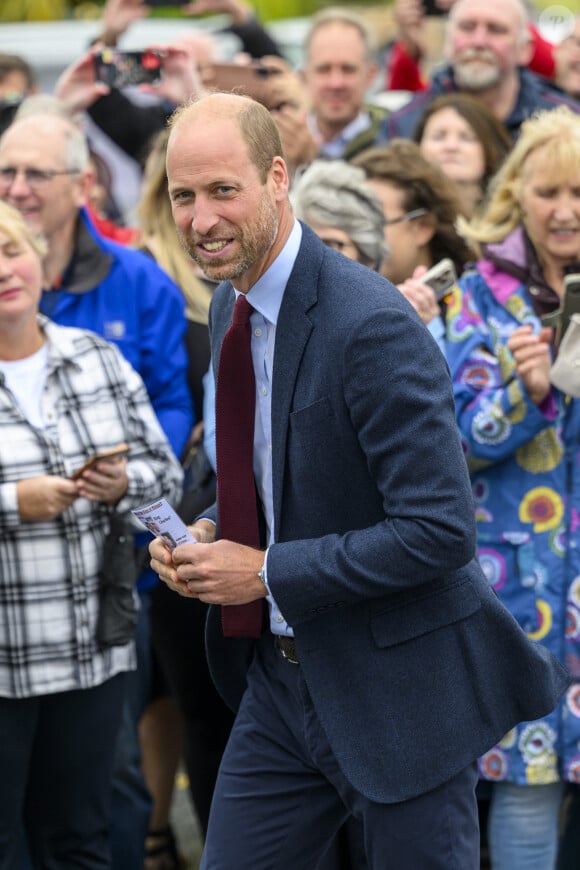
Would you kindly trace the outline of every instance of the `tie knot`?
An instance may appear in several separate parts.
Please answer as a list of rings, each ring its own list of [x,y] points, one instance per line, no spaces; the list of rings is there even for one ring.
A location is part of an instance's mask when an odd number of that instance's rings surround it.
[[[249,321],[250,317],[254,310],[243,294],[237,297],[236,304],[235,304],[232,322],[232,326],[245,326]]]

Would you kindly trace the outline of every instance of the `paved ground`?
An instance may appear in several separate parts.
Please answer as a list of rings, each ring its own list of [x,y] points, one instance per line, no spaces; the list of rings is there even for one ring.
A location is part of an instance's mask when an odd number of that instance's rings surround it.
[[[200,829],[192,805],[189,794],[187,777],[185,773],[179,773],[176,779],[176,787],[171,816],[172,825],[178,842],[180,852],[186,860],[185,870],[198,870],[201,847]]]

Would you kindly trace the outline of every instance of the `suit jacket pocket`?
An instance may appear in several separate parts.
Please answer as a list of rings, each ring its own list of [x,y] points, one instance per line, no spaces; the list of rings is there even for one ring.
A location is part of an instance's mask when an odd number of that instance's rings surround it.
[[[476,612],[481,606],[481,601],[477,591],[468,579],[440,590],[436,590],[410,602],[385,610],[371,618],[370,624],[372,635],[378,647],[384,648],[402,643],[464,619]]]
[[[307,406],[291,412],[289,418],[289,429],[292,437],[299,440],[302,445],[315,444],[320,444],[322,439],[324,447],[328,446],[325,440],[326,436],[334,430],[334,422],[331,404],[326,396]]]

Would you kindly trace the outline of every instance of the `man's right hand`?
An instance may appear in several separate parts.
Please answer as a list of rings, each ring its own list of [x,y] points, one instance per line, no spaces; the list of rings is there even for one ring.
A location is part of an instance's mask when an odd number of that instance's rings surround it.
[[[19,514],[21,519],[27,521],[42,521],[51,520],[65,511],[79,496],[77,482],[65,478],[52,475],[44,475],[20,481],[16,484]]]
[[[185,597],[195,597],[188,589],[185,583],[178,578],[175,565],[173,563],[171,550],[161,537],[156,537],[149,543],[149,552],[151,556],[151,568],[168,587]],[[201,520],[187,528],[199,543],[215,543],[215,526],[211,521]]]

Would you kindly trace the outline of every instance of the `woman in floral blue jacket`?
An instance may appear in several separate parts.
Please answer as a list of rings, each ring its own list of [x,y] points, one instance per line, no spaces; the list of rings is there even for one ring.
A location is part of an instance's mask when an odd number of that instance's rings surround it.
[[[555,351],[554,330],[542,327],[542,317],[560,308],[566,271],[580,271],[580,118],[563,108],[541,113],[524,124],[520,139],[495,179],[487,208],[479,219],[463,227],[465,235],[480,246],[481,260],[463,275],[447,309],[447,355],[454,382],[458,422],[470,466],[478,525],[479,557],[490,583],[530,637],[546,646],[565,663],[575,680],[557,710],[540,721],[522,723],[479,760],[481,777],[494,783],[490,814],[489,841],[493,870],[551,870],[556,862],[558,818],[565,781],[580,783],[580,551],[578,533],[580,509],[580,402],[562,394],[550,384],[550,367]]]

